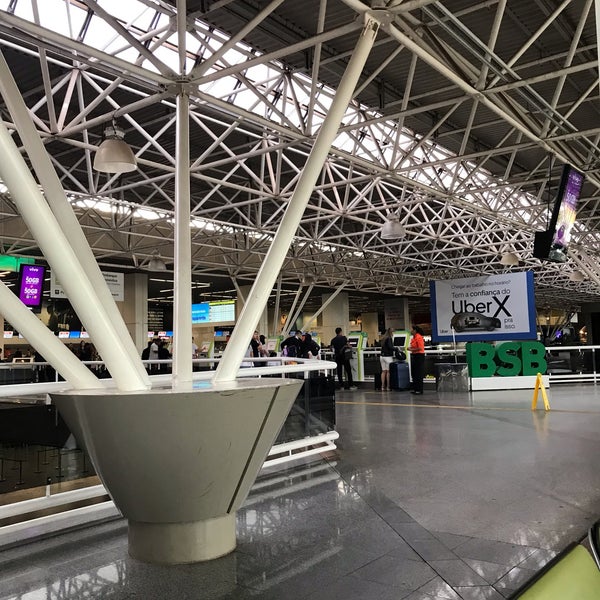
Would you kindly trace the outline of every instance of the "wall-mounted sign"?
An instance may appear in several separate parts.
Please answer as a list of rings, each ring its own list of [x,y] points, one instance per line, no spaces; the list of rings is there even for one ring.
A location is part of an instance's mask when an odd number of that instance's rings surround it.
[[[103,270],[102,274],[115,301],[124,301],[124,274],[115,272],[104,272]],[[55,298],[67,298],[67,295],[62,286],[56,277],[53,270],[51,273],[51,278],[50,297]]]
[[[487,341],[529,339],[536,339],[536,324],[533,281],[533,272],[527,271],[478,277],[430,282],[432,317],[432,341],[436,342],[461,341]]]

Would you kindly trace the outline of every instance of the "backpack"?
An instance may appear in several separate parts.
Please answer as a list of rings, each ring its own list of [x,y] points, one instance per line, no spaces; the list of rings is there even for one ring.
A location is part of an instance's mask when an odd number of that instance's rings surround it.
[[[288,344],[285,349],[286,351],[286,356],[291,357],[296,357],[297,355],[297,346],[294,344]]]
[[[313,341],[310,348],[309,347],[309,352],[312,354],[313,358],[319,358],[320,350],[321,350],[320,345]]]

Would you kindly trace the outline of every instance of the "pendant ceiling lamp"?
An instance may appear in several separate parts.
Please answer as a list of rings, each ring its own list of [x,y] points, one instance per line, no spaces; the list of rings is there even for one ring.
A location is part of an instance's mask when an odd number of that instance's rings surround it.
[[[519,259],[518,255],[513,252],[505,252],[501,257],[500,264],[507,266],[515,266],[519,264]]]
[[[167,271],[167,266],[165,262],[157,250],[153,254],[152,258],[148,261],[147,266],[148,271]]]
[[[391,215],[388,219],[384,224],[381,229],[380,234],[382,239],[385,240],[401,239],[405,237],[406,233],[405,229],[401,223],[398,215]]]
[[[98,147],[94,158],[93,167],[96,171],[116,174],[134,171],[137,167],[137,163],[136,158],[131,148],[124,140],[124,132],[113,120],[112,124],[106,127],[104,131],[104,139]]]
[[[573,282],[581,282],[585,280],[585,276],[581,271],[577,270],[573,270],[569,275],[569,280]]]

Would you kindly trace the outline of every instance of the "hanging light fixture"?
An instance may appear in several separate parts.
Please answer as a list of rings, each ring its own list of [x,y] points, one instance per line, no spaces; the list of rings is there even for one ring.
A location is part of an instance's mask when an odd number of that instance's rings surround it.
[[[406,233],[405,229],[401,223],[399,216],[394,214],[394,215],[389,216],[387,221],[383,225],[380,231],[381,238],[384,240],[401,239],[405,237]]]
[[[165,262],[158,251],[159,250],[155,250],[152,257],[147,264],[147,269],[151,271],[167,271],[167,266]]]
[[[114,118],[112,124],[106,127],[104,131],[104,139],[98,147],[94,158],[93,167],[96,171],[110,173],[122,173],[134,171],[137,167],[137,163],[136,158],[131,148],[124,140],[124,133],[123,129],[116,125]]]
[[[506,252],[502,254],[500,260],[500,264],[507,266],[515,266],[519,264],[519,258],[517,254],[513,252]]]
[[[573,282],[582,282],[585,280],[585,276],[581,271],[577,270],[574,270],[570,272],[569,276],[569,280]]]

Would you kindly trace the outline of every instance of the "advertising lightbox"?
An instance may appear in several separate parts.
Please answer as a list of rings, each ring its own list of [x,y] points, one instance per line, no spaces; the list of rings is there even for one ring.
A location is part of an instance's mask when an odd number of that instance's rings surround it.
[[[18,287],[20,300],[27,306],[32,307],[39,307],[42,302],[42,295],[45,271],[45,266],[26,264],[20,266]]]
[[[461,279],[430,281],[432,320],[432,342],[498,341],[503,340],[536,339],[536,322],[533,280],[533,272],[527,271]]]

